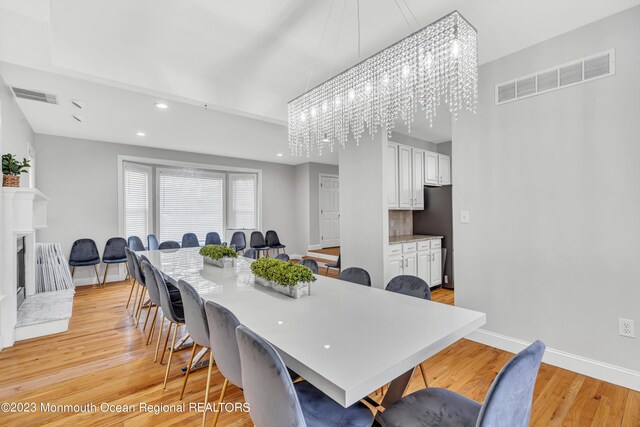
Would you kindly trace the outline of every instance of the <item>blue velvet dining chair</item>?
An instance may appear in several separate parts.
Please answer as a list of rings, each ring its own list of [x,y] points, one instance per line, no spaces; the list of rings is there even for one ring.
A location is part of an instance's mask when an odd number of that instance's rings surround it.
[[[290,259],[289,255],[285,253],[280,253],[282,254],[278,254],[273,258],[280,260],[281,260],[286,262],[290,260]]]
[[[371,286],[371,279],[369,273],[364,269],[357,267],[350,267],[340,272],[339,279],[350,282],[366,286]]]
[[[516,355],[503,367],[494,380],[482,404],[446,389],[436,388],[426,388],[407,395],[382,412],[378,413],[377,419],[383,427],[428,426],[525,427],[529,425],[533,392],[537,375],[546,346],[540,341],[536,341]]]
[[[245,249],[246,247],[246,240],[245,233],[242,231],[237,231],[233,233],[233,234],[229,244],[230,245],[228,246],[237,251],[241,251]]]
[[[311,269],[314,274],[318,274],[318,264],[315,260],[311,259],[302,259],[298,264],[306,267],[310,269]]]
[[[199,241],[196,234],[192,233],[185,233],[182,238],[182,245],[181,243],[182,248],[186,248],[199,247],[200,245]]]
[[[145,248],[143,243],[139,236],[129,236],[128,241],[128,248],[133,251],[145,251]]]
[[[276,249],[276,252],[279,253],[280,249],[284,249],[287,247],[281,243],[279,239],[279,237],[276,231],[272,230],[268,230],[266,233],[265,238],[265,242],[267,246],[271,249]]]
[[[250,239],[250,247],[255,250],[256,250],[259,258],[261,253],[268,252],[269,248],[266,244],[263,234],[259,231],[252,231]]]
[[[205,245],[216,245],[221,246],[223,243],[221,239],[219,234],[216,232],[210,232],[206,234],[205,241]]]
[[[127,273],[129,274],[127,262],[127,257],[125,250],[127,246],[127,241],[123,238],[119,237],[115,237],[108,240],[105,246],[102,257],[102,262],[105,263],[105,269],[102,284],[103,288],[105,285],[108,271],[110,264],[119,264],[124,263],[127,268]]]
[[[79,239],[74,242],[72,246],[69,258],[69,264],[72,268],[71,275],[73,280],[76,267],[93,266],[97,280],[97,284],[101,283],[98,272],[97,267],[101,262],[101,258],[96,245],[92,239],[85,238],[83,239]]]
[[[181,244],[175,241],[165,241],[161,243],[160,244],[158,249],[162,250],[169,249],[179,249]]]
[[[159,248],[159,243],[157,237],[153,234],[149,234],[147,237],[147,244],[148,250],[158,250]]]
[[[257,259],[257,254],[256,250],[252,248],[245,251],[242,256],[247,258],[256,259]]]
[[[273,347],[265,340],[243,325],[239,325],[236,331],[241,364],[242,382],[245,400],[251,407],[250,415],[254,424],[261,427],[303,426],[335,426],[368,427],[373,423],[373,413],[365,404],[358,402],[345,408],[306,381],[301,381],[294,384],[282,359]]]
[[[333,263],[329,263],[325,264],[326,269],[325,274],[326,275],[328,275],[330,267],[331,268],[339,269],[338,270],[340,273],[341,269],[341,254],[339,254],[337,261]]]

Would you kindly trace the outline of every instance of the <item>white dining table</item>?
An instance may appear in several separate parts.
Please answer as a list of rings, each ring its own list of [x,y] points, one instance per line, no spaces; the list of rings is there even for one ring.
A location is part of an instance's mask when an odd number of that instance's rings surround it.
[[[417,365],[483,325],[487,319],[484,313],[421,299],[318,275],[311,288],[311,294],[298,299],[294,299],[258,285],[232,268],[220,268],[204,264],[198,248],[139,252],[172,281],[184,280],[193,286],[204,300],[211,300],[231,310],[244,325],[270,342],[276,349],[287,366],[344,407],[349,406],[386,384],[391,383],[382,403],[385,408],[402,396]],[[238,258],[249,264],[248,258]]]

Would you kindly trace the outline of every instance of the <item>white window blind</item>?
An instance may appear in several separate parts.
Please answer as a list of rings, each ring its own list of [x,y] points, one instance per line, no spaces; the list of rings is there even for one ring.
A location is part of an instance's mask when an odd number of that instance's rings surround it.
[[[255,174],[230,174],[230,193],[231,199],[230,203],[231,207],[230,212],[230,223],[233,228],[240,229],[253,229],[257,228],[257,178]]]
[[[124,229],[125,237],[134,236],[138,236],[144,241],[150,229],[150,182],[151,168],[139,165],[125,164],[124,169]]]
[[[195,233],[203,245],[206,233],[214,231],[224,237],[224,175],[196,170],[184,170],[158,169],[159,216],[159,235],[161,241],[172,240],[180,242],[184,233],[191,232]]]

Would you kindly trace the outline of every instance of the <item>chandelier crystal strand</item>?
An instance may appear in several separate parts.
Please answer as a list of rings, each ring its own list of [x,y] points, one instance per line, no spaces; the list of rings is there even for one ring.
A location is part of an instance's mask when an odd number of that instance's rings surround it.
[[[421,108],[427,121],[431,125],[441,102],[445,101],[453,120],[457,120],[460,111],[464,109],[475,113],[477,102],[478,83],[477,60],[477,32],[456,10],[442,18],[307,92],[288,103],[288,118],[289,144],[292,156],[310,155],[315,149],[320,155],[327,147],[332,153],[337,143],[344,149],[350,136],[357,146],[367,130],[372,139],[380,127],[390,135],[399,117],[410,130],[416,111]]]

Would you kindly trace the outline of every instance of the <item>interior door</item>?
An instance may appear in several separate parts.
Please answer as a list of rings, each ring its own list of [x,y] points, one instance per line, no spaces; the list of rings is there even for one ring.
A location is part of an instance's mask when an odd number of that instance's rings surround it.
[[[411,208],[412,206],[413,193],[412,188],[412,152],[411,147],[399,146],[398,152],[399,160],[399,208]]]
[[[330,176],[320,176],[320,222],[321,244],[322,248],[331,247],[335,247],[340,245],[340,228],[339,224],[340,220],[339,201],[339,178]]]

